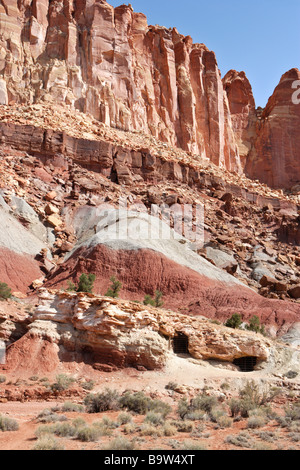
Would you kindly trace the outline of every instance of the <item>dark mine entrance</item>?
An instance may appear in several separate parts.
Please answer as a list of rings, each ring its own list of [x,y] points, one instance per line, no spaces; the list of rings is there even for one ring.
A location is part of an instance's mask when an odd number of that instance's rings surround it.
[[[178,333],[173,339],[173,349],[175,354],[189,354],[189,351],[188,346],[189,346],[188,342],[188,338],[185,334],[181,333]]]
[[[233,361],[234,365],[238,366],[242,372],[250,372],[254,371],[254,368],[257,364],[257,357],[244,357],[242,358],[236,359]]]

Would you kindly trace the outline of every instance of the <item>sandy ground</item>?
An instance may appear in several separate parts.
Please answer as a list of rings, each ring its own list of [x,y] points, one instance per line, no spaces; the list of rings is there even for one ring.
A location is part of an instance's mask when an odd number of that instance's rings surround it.
[[[230,388],[226,395],[226,399],[235,394],[246,380],[253,379],[257,381],[271,380],[271,376],[267,377],[263,371],[246,373],[197,364],[192,360],[182,357],[172,357],[164,370],[153,372],[139,372],[133,369],[129,369],[109,374],[99,373],[93,393],[108,387],[122,392],[127,389],[134,390],[141,390],[153,397],[159,398],[173,405],[173,412],[170,419],[178,419],[173,395],[164,388],[170,381],[175,382],[182,386],[182,394],[176,393],[176,401],[193,389],[200,390],[204,387],[216,393],[221,393],[221,384],[228,383]],[[202,432],[192,435],[184,433],[179,433],[171,437],[158,438],[154,436],[141,438],[140,434],[132,435],[125,435],[122,427],[115,430],[112,437],[101,437],[98,442],[83,443],[74,439],[58,438],[66,450],[100,450],[109,443],[111,439],[120,435],[130,440],[136,438],[137,445],[141,450],[178,449],[186,441],[203,444],[208,450],[230,450],[235,447],[225,441],[228,435],[237,435],[242,431],[246,431],[256,446],[268,449],[271,445],[273,449],[300,449],[300,443],[290,441],[287,430],[279,427],[276,421],[269,422],[263,430],[276,436],[271,443],[267,443],[258,438],[255,430],[247,430],[247,420],[242,420],[225,429],[217,429],[214,423],[206,423],[205,428]],[[49,401],[13,402],[0,403],[0,414],[9,417],[16,419],[19,425],[19,430],[11,432],[0,432],[0,450],[32,450],[37,440],[35,434],[36,429],[42,424],[37,421],[38,414],[42,411],[62,404],[67,399],[58,399]],[[62,413],[70,420],[79,417],[91,424],[102,419],[105,415],[116,422],[119,411],[100,414],[72,413]],[[283,412],[284,405],[279,401],[274,403],[274,410],[279,414]],[[135,415],[134,422],[138,425],[142,424],[144,417]],[[80,397],[70,401],[82,403]]]

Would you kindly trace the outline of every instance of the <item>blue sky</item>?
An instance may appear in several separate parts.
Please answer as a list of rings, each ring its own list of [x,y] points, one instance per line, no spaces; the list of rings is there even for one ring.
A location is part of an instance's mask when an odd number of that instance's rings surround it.
[[[278,83],[283,73],[294,67],[300,68],[300,0],[174,0],[129,0],[135,11],[143,12],[147,16],[149,24],[157,24],[168,27],[176,27],[181,34],[192,36],[194,42],[204,43],[207,47],[215,52],[220,70],[223,77],[230,68],[245,72],[252,86],[257,106],[265,106],[269,97]],[[113,0],[107,0],[111,5],[117,6],[125,2]]]

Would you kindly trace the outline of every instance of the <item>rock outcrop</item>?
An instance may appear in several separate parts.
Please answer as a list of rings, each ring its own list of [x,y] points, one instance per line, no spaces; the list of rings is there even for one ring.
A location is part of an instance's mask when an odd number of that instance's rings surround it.
[[[292,188],[300,183],[300,169],[299,165],[300,157],[300,138],[299,134],[300,118],[300,104],[297,104],[293,98],[295,92],[294,83],[300,83],[300,71],[297,69],[292,69],[282,76],[279,84],[270,98],[266,107],[258,120],[256,130],[257,136],[253,147],[248,158],[245,170],[247,175],[254,179],[258,179],[271,187],[278,188]]]
[[[269,360],[271,343],[268,339],[250,332],[234,331],[212,323],[203,318],[195,318],[130,302],[121,301],[95,295],[49,291],[42,289],[40,293],[40,302],[33,315],[27,333],[8,348],[6,368],[10,371],[16,370],[27,361],[28,368],[51,372],[58,367],[59,362],[82,361],[100,369],[102,363],[120,368],[129,367],[144,367],[150,370],[159,369],[165,365],[169,354],[173,354],[173,339],[181,333],[188,339],[188,352],[193,358],[207,360],[211,359],[232,362],[236,359],[249,356],[257,358],[258,363]],[[34,354],[35,359],[34,364],[30,365]]]
[[[178,234],[165,223],[156,218],[143,213],[111,210],[102,210],[98,209],[93,210],[81,210],[76,217],[81,221],[81,227],[76,218],[71,223],[78,227],[78,241],[71,252],[66,255],[63,263],[48,278],[46,286],[54,288],[68,288],[67,280],[72,280],[76,285],[82,272],[96,274],[95,292],[104,294],[110,285],[110,277],[115,275],[122,284],[121,298],[143,301],[146,294],[154,295],[156,289],[163,293],[165,306],[195,316],[201,315],[224,321],[238,311],[246,321],[256,314],[266,327],[271,327],[272,334],[282,335],[299,318],[300,306],[285,301],[266,299],[260,296],[238,279],[212,264],[190,248],[188,240]],[[81,231],[83,223],[85,230]]]
[[[300,182],[299,170],[295,171],[299,154],[299,105],[292,104],[292,83],[299,80],[299,71],[295,68],[284,75],[264,111],[256,111],[250,83],[243,72],[229,71],[222,81],[215,54],[203,44],[194,44],[191,37],[182,35],[175,29],[148,25],[145,14],[134,12],[129,4],[113,8],[104,0],[84,0],[80,2],[41,0],[32,2],[5,0],[0,6],[0,105],[45,103],[49,105],[58,104],[80,111],[113,128],[150,135],[169,145],[184,149],[192,155],[207,158],[220,167],[235,172],[242,172],[273,187],[290,187]]]
[[[103,0],[88,0],[78,3],[66,1],[52,2],[46,1],[29,3],[12,0],[1,5],[0,15],[2,92],[0,98],[3,104],[18,102],[34,103],[40,100],[64,103],[90,114],[100,121],[110,126],[126,130],[141,131],[152,135],[167,143],[179,146],[195,154],[206,156],[219,165],[235,171],[239,170],[239,160],[232,130],[229,107],[214,53],[210,51],[202,44],[193,44],[192,39],[181,35],[176,29],[148,26],[146,17],[141,13],[135,13],[130,6],[122,5],[115,9]]]

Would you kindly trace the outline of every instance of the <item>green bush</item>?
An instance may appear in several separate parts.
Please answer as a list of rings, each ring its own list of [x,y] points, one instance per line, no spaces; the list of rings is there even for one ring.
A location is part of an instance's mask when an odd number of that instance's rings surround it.
[[[93,274],[88,274],[83,273],[80,277],[77,289],[77,293],[78,292],[92,293],[94,287],[94,283],[96,279],[96,276]]]
[[[201,411],[209,414],[216,405],[217,405],[218,401],[216,397],[212,397],[204,394],[200,394],[189,402],[186,398],[181,399],[178,404],[177,412],[181,419],[187,419],[188,416],[193,416],[195,412],[199,412]],[[203,419],[203,416],[201,412],[199,419]]]
[[[132,416],[131,414],[126,412],[121,412],[123,413],[120,413],[117,419],[117,420],[120,425],[124,425],[132,422]]]
[[[150,305],[158,308],[162,307],[164,303],[162,300],[163,294],[159,291],[157,290],[156,289],[154,298],[153,299],[150,295],[146,295],[143,302],[145,306],[146,305]]]
[[[56,382],[51,385],[51,390],[54,392],[60,392],[68,389],[75,381],[76,380],[72,377],[68,376],[65,374],[60,374],[56,376]]]
[[[117,298],[119,297],[119,293],[122,287],[122,283],[119,281],[113,276],[109,279],[112,283],[110,287],[106,293],[105,296],[113,298]]]
[[[246,329],[250,331],[251,331],[265,335],[265,327],[259,323],[261,322],[257,316],[253,316],[250,320],[248,325],[246,325]]]
[[[119,395],[117,391],[106,388],[104,392],[101,392],[97,394],[90,394],[84,398],[84,402],[86,409],[87,413],[98,413],[111,410],[117,410],[119,407]]]
[[[11,290],[6,283],[4,283],[0,282],[0,300],[5,300],[11,298],[12,294]]]
[[[242,319],[241,315],[237,314],[233,314],[231,318],[226,321],[225,326],[229,328],[236,329],[240,328],[240,327],[242,323]]]
[[[150,409],[150,404],[151,400],[149,397],[145,396],[143,392],[138,392],[132,393],[128,391],[120,398],[119,403],[121,407],[121,408],[125,408],[136,413],[141,415],[145,415]]]

